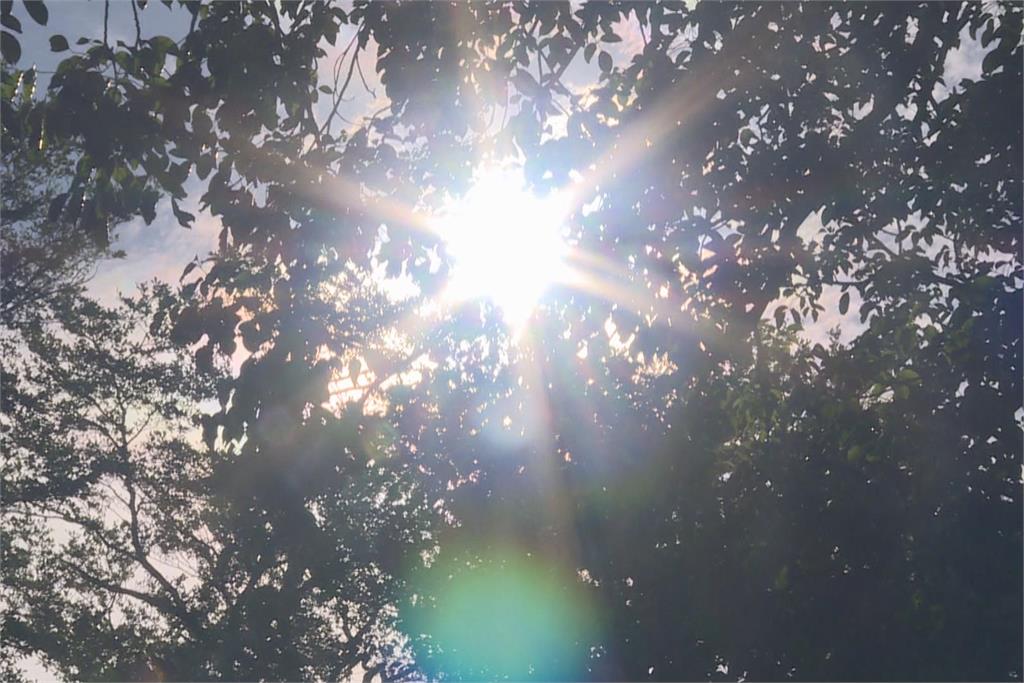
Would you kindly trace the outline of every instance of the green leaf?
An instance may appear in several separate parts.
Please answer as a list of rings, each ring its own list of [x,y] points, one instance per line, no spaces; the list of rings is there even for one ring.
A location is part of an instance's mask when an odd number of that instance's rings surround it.
[[[28,13],[37,24],[46,25],[48,21],[48,11],[43,1],[41,0],[24,0],[24,4]]]
[[[21,50],[19,42],[12,34],[7,31],[0,32],[0,53],[5,61],[12,64],[17,62],[20,58],[21,54]]]
[[[149,42],[158,53],[161,56],[168,54],[174,55],[178,55],[178,46],[172,39],[166,36],[161,35],[151,38]]]
[[[920,380],[920,376],[918,372],[911,368],[902,368],[898,374],[898,379],[909,382],[915,382]]]
[[[61,35],[58,34],[51,36],[49,40],[51,51],[56,52],[61,52],[69,49],[69,45],[67,39]]]

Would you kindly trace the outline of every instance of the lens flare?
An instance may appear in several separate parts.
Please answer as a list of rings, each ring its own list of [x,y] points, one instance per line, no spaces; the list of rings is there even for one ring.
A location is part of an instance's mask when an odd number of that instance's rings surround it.
[[[487,558],[473,566],[450,561],[430,570],[425,593],[437,597],[429,606],[424,604],[415,612],[414,625],[417,632],[431,634],[433,664],[456,678],[465,680],[534,679],[576,680],[585,675],[590,646],[596,639],[595,613],[580,582],[558,566],[520,555],[506,554]]]
[[[567,206],[564,196],[555,192],[543,198],[532,194],[525,186],[521,171],[512,169],[492,169],[481,174],[467,194],[449,205],[439,220],[438,230],[454,263],[447,295],[451,301],[460,302],[476,299],[487,299],[499,307],[508,326],[519,331],[530,317],[537,303],[549,286],[565,278],[567,249],[561,233]]]

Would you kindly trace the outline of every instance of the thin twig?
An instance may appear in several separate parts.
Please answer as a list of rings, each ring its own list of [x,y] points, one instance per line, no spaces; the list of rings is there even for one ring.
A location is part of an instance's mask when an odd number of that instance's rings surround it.
[[[131,4],[136,32],[136,39],[135,46],[138,47],[141,42],[141,27],[137,5],[137,0],[131,0]]]
[[[351,60],[345,80],[340,89],[335,88],[334,99],[332,109],[319,132],[321,136],[327,131],[337,113],[344,94],[346,91],[352,79],[357,61],[359,50],[357,47]],[[349,45],[343,53],[340,59],[343,59],[355,41],[358,33],[353,38]]]
[[[361,69],[361,64],[358,60],[358,49],[356,55],[356,67],[363,85],[366,90],[371,96],[376,97],[375,91],[369,87]]]

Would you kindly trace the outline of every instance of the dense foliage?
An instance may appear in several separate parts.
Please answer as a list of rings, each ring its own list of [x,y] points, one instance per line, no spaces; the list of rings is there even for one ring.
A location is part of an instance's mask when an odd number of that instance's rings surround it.
[[[153,3],[133,2],[135,42],[52,36],[51,49],[66,53],[41,96],[30,93],[38,74],[20,67],[22,21],[46,24],[53,5],[3,2],[4,335],[4,652],[8,660],[35,656],[68,678],[281,679],[380,677],[603,679],[1020,679],[1022,675],[1021,391],[1022,313],[1022,17],[1020,5],[717,3]],[[611,265],[603,291],[557,291],[522,343],[513,343],[493,308],[470,306],[429,324],[414,324],[450,270],[423,216],[470,185],[476,166],[518,156],[537,193],[572,183],[576,205],[567,222],[574,243]],[[180,287],[147,289],[110,310],[76,295],[89,263],[106,250],[117,222],[167,211],[188,227],[190,190],[222,228],[217,253],[183,267]],[[349,126],[336,113],[367,52],[373,58],[385,101],[375,114]],[[799,335],[806,321],[853,311],[865,328],[855,339],[814,344]],[[969,41],[982,51],[979,77],[948,84],[948,71]],[[186,13],[188,32],[179,38],[142,32],[155,12]],[[389,295],[379,272],[412,278],[419,292],[406,300]],[[638,30],[643,45],[625,59],[614,49],[624,25]],[[596,81],[586,89],[567,84],[570,69],[589,69]]]

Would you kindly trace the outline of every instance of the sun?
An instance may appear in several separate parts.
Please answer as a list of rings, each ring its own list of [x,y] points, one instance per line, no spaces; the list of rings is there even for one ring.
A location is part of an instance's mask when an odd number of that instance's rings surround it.
[[[534,194],[526,187],[521,169],[502,168],[486,170],[477,176],[470,190],[457,200],[450,203],[439,217],[437,228],[452,260],[452,271],[446,295],[452,301],[489,300],[500,309],[505,323],[515,332],[521,331],[541,298],[552,285],[565,279],[567,268],[568,244],[562,239],[567,205],[564,196],[556,192],[543,197]]]

